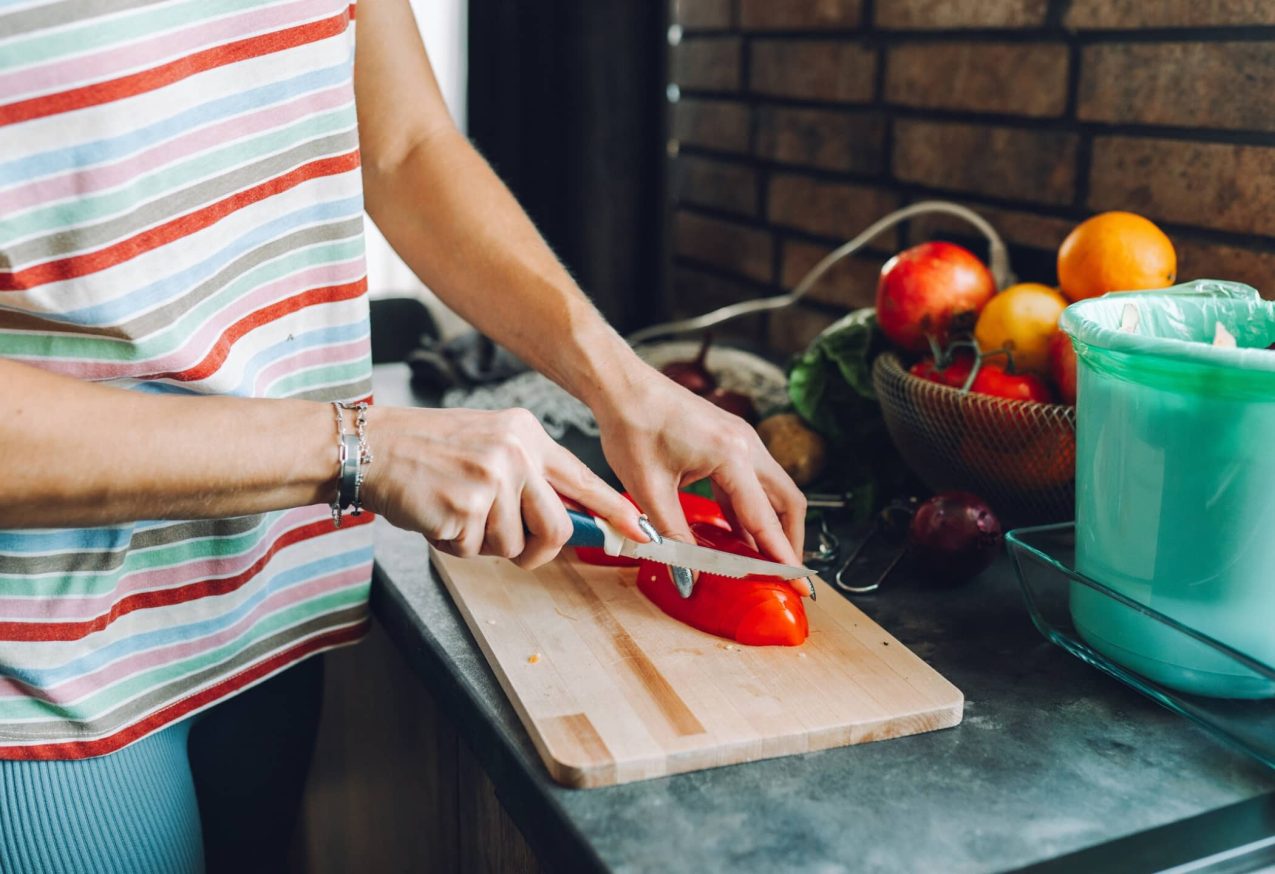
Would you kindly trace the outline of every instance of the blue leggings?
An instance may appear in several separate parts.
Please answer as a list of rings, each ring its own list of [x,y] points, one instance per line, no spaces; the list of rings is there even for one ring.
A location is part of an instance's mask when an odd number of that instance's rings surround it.
[[[0,872],[11,874],[77,872],[230,872],[284,871],[314,745],[322,696],[323,657],[314,657],[273,678],[190,719],[183,720],[117,752],[97,758],[69,761],[0,761]]]

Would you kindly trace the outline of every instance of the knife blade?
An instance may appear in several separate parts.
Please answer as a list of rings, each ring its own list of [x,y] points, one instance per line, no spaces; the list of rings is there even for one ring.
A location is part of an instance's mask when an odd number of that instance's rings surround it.
[[[726,577],[739,578],[751,575],[779,577],[788,580],[802,579],[814,575],[815,571],[799,566],[791,566],[667,539],[642,543],[628,539],[603,520],[574,509],[567,508],[573,527],[573,534],[567,545],[599,547],[609,554],[657,561],[670,565]]]

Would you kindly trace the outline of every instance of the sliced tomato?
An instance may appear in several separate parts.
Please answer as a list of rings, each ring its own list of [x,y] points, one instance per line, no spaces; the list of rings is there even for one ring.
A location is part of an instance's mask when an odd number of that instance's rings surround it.
[[[710,498],[688,492],[679,492],[679,499],[684,514],[689,524],[704,523],[729,531],[731,527],[718,503]],[[593,565],[615,567],[635,567],[639,564],[638,560],[622,556],[612,556],[607,554],[600,547],[575,547],[575,554],[581,562]],[[637,508],[637,503],[629,493],[623,492],[623,496]]]
[[[639,566],[637,581],[638,589],[666,614],[699,630],[748,645],[800,645],[808,637],[808,623],[801,597],[789,582],[775,577],[748,577],[741,580],[709,574],[700,574],[691,597],[682,599],[665,564],[643,560]],[[728,530],[712,523],[697,522],[690,525],[699,545],[752,557],[762,557]]]

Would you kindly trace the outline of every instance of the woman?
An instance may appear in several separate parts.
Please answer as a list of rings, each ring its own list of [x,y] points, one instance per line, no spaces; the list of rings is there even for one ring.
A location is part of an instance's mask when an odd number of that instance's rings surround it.
[[[632,537],[642,537],[633,508],[545,434],[529,413],[361,407],[371,393],[361,219],[362,205],[419,276],[459,313],[588,404],[598,419],[607,460],[664,534],[690,539],[675,493],[680,484],[710,476],[738,526],[779,562],[798,562],[805,502],[747,426],[648,369],[592,308],[501,184],[450,122],[405,0],[363,0],[355,11],[342,0],[0,0],[0,406],[0,794],[0,870],[191,870],[280,866],[306,772],[320,685],[315,654],[355,640],[364,632],[371,557],[369,510],[457,555],[498,554],[531,568],[554,557],[570,533],[560,494],[590,507]]]

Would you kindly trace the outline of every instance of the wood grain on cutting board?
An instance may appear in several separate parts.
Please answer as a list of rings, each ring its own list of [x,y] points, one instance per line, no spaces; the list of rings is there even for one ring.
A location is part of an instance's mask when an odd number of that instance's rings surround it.
[[[434,563],[555,780],[569,786],[594,787],[930,731],[959,724],[963,711],[963,693],[820,580],[818,602],[805,601],[811,635],[802,647],[746,647],[694,630],[666,616],[636,589],[634,569],[588,566],[567,555],[531,573],[498,558],[459,559],[433,552]]]

